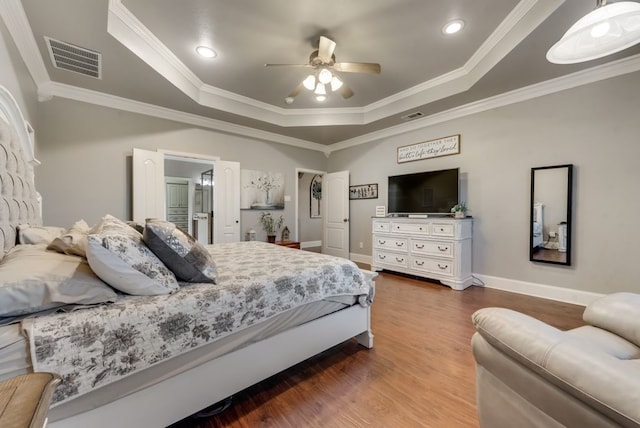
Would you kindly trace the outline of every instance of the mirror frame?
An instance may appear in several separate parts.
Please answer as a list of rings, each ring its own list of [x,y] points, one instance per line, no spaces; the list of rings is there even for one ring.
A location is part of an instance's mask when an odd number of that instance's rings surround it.
[[[530,211],[530,219],[529,226],[530,230],[529,251],[529,260],[535,262],[569,266],[571,265],[572,245],[572,208],[573,200],[572,196],[573,182],[573,164],[557,165],[531,168]],[[567,228],[566,237],[566,261],[545,260],[538,258],[534,258],[534,234],[533,225],[535,216],[534,209],[535,179],[536,171],[555,169],[567,168],[567,200],[566,223]]]

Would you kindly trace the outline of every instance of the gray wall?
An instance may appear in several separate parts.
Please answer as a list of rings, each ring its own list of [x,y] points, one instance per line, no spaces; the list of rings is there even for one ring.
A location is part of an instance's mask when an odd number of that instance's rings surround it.
[[[224,160],[240,162],[241,168],[260,169],[283,172],[285,177],[285,195],[293,195],[297,178],[295,167],[326,170],[327,158],[319,152],[234,136],[164,120],[73,101],[55,98],[39,105],[40,121],[36,132],[41,145],[40,158],[42,164],[37,171],[37,185],[43,196],[43,216],[46,224],[66,226],[81,218],[92,224],[107,212],[122,218],[129,218],[131,209],[130,158],[134,147],[150,150],[161,149],[215,156]],[[241,211],[241,238],[252,227],[258,232],[258,239],[267,240],[258,220],[259,211]],[[293,230],[294,207],[293,202],[286,202],[284,211],[275,211],[276,215],[285,214],[285,224]]]
[[[387,177],[391,175],[459,167],[462,174],[464,191],[463,195],[475,219],[473,239],[473,273],[596,292],[639,290],[636,267],[640,232],[635,214],[639,212],[640,154],[640,72],[634,73],[454,120],[383,141],[354,147],[333,153],[329,160],[330,171],[350,170],[352,184],[379,183],[380,199],[351,201],[351,252],[371,255],[371,219],[376,205],[386,204]],[[529,259],[529,217],[530,167],[574,163],[574,212],[573,267],[562,267],[531,263]],[[397,147],[453,134],[461,134],[461,154],[401,164],[395,163]],[[364,250],[358,248],[358,242],[364,242]]]

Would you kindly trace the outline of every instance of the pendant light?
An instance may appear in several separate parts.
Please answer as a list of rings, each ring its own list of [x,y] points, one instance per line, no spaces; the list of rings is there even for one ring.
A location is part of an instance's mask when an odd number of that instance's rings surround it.
[[[623,50],[640,42],[640,3],[629,1],[607,4],[605,0],[597,0],[597,6],[594,10],[576,22],[564,35],[547,53],[546,57],[549,62],[560,64],[578,63],[595,59]]]

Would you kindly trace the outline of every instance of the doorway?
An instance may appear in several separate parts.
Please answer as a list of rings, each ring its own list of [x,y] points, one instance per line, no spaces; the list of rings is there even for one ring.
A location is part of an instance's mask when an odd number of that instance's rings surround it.
[[[300,242],[300,248],[308,251],[321,252],[324,229],[322,214],[322,201],[321,196],[323,171],[296,168],[297,183],[296,184],[296,200],[297,202],[295,214],[296,234],[296,241]]]
[[[191,234],[203,243],[235,242],[240,240],[240,167],[238,162],[224,161],[208,156],[160,150],[152,151],[133,148],[133,219],[143,224],[146,218],[168,218],[166,177],[186,179],[191,185],[188,190],[188,230],[191,225]],[[210,172],[210,180],[203,187],[202,176]],[[198,224],[205,233],[198,233],[194,220],[198,220]],[[199,217],[205,217],[202,222]]]
[[[204,192],[203,187],[207,187],[208,183],[202,184],[202,174],[206,171],[213,171],[214,161],[201,159],[183,157],[165,154],[164,159],[165,193],[165,212],[166,220],[175,224],[196,238],[200,235],[204,236],[199,240],[206,244],[212,243],[212,224],[206,220],[203,224],[196,220],[203,215],[208,218],[213,214],[213,202],[211,192]]]
[[[297,203],[295,209],[296,240],[300,243],[300,248],[345,258],[349,259],[349,171],[342,171],[330,173],[302,168],[296,168],[297,181],[295,188],[295,195]]]

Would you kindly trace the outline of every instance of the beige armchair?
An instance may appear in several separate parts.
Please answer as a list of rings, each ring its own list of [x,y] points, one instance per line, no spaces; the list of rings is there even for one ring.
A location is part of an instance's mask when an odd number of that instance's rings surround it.
[[[476,394],[480,427],[640,427],[640,295],[629,293],[615,293],[594,301],[584,310],[583,319],[588,325],[567,331],[562,331],[526,315],[503,308],[487,308],[476,311],[471,318],[477,330],[472,339],[473,354],[476,362]]]

